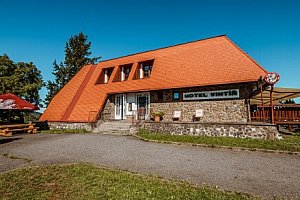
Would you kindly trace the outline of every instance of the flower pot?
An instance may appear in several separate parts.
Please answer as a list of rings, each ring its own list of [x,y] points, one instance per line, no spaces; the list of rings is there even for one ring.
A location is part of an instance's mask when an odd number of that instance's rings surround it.
[[[155,115],[154,117],[154,121],[157,122],[161,121],[160,120],[160,116],[159,115]]]

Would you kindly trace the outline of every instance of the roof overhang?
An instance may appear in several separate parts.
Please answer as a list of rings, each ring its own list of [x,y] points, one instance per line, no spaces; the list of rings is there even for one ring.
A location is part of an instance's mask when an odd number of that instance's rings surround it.
[[[300,89],[290,88],[282,88],[274,87],[272,95],[273,95],[273,101],[275,104],[287,100],[300,97]],[[270,104],[270,93],[271,89],[270,87],[268,88],[262,92],[262,96],[264,105],[266,105]],[[261,93],[259,93],[251,98],[250,100],[250,104],[253,105],[260,105],[262,104],[261,99]]]
[[[211,84],[199,84],[187,85],[183,85],[171,87],[155,87],[139,89],[140,90],[132,89],[120,90],[116,92],[117,91],[111,92],[107,92],[108,95],[118,94],[129,93],[148,92],[152,91],[167,90],[175,90],[191,88],[211,87],[215,87],[227,85],[234,85],[238,86],[242,84],[247,85],[245,84],[250,84],[254,85],[258,82],[255,78],[254,80],[249,80],[234,82],[223,82]]]

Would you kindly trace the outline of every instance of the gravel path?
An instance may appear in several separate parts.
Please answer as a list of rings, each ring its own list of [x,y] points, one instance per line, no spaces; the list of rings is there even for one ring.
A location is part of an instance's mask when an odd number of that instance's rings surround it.
[[[180,145],[175,145],[144,142],[130,136],[92,135],[69,134],[57,135],[48,135],[36,134],[38,135],[15,136],[18,140],[11,140],[0,138],[0,172],[24,166],[60,163],[88,162],[107,167],[118,168],[134,172],[157,175],[166,178],[184,179],[197,184],[217,185],[221,189],[244,192],[263,197],[271,198],[275,195],[280,197],[300,199],[300,155],[291,155],[257,152],[239,151],[223,149],[216,149],[196,147]],[[11,159],[4,154],[14,155],[19,159]]]

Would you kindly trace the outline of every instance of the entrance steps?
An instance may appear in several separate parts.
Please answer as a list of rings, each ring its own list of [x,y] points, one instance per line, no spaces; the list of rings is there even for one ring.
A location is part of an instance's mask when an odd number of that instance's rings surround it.
[[[95,128],[94,127],[93,133],[104,134],[121,135],[131,135],[131,122],[119,120],[114,120],[116,121],[105,121],[100,124]]]

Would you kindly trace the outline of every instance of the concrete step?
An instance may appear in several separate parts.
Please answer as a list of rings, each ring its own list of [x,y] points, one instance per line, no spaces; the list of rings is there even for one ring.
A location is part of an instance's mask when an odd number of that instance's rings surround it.
[[[124,121],[107,121],[102,123],[92,131],[95,133],[102,134],[122,135],[130,135],[131,123]]]
[[[99,134],[105,134],[120,135],[131,135],[130,130],[125,130],[127,131],[94,131],[94,133]]]
[[[128,125],[122,125],[124,126],[118,125],[101,125],[98,127],[107,127],[120,128],[124,128],[122,127],[126,128],[130,128],[132,126]]]

